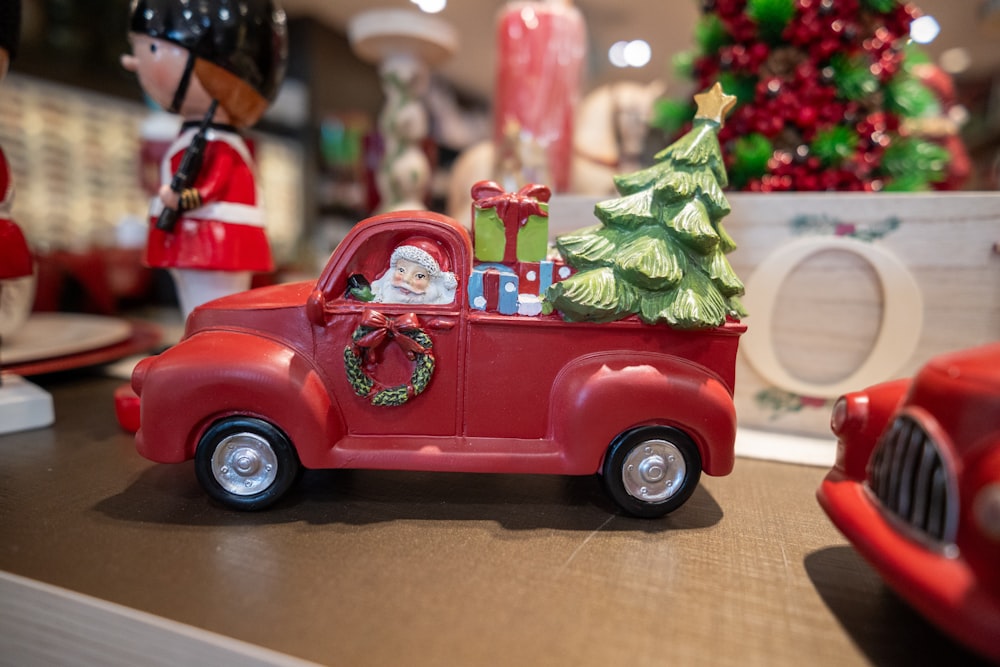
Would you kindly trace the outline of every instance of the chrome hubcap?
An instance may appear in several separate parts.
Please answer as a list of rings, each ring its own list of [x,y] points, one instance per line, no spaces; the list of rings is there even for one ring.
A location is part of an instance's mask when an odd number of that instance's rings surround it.
[[[240,433],[224,438],[216,449],[212,459],[212,471],[215,479],[225,491],[237,495],[252,495],[267,489],[277,478],[277,461],[275,453],[266,439],[251,433]]]
[[[685,460],[679,449],[670,441],[655,439],[646,441],[632,449],[623,462],[622,477],[625,490],[632,496],[645,502],[658,502],[668,499],[681,488],[687,472]]]

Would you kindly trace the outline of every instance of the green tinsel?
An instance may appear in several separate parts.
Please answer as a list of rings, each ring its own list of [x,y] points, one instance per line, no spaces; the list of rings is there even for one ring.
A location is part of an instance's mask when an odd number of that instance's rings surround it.
[[[932,91],[918,79],[908,72],[904,71],[891,79],[884,88],[886,110],[908,118],[923,117],[940,114],[940,103]]]
[[[861,0],[860,4],[868,10],[884,14],[893,10],[898,3],[898,0]]]
[[[760,36],[766,41],[773,44],[779,42],[783,32],[789,21],[796,12],[796,0],[748,0],[746,13],[757,24]]]
[[[833,126],[818,132],[810,145],[810,153],[820,159],[824,167],[835,167],[855,153],[859,137],[848,126]]]
[[[879,80],[871,71],[868,62],[862,57],[849,57],[843,54],[837,54],[831,60],[831,65],[834,71],[834,82],[840,98],[848,100],[861,100],[879,91]]]
[[[927,52],[914,42],[909,42],[902,48],[904,57],[903,66],[908,71],[912,71],[913,66],[931,64],[934,62]]]
[[[718,15],[712,14],[707,14],[702,16],[696,24],[694,29],[695,41],[702,52],[713,53],[730,41],[730,37],[726,29]]]
[[[946,179],[946,169],[950,156],[946,148],[929,141],[913,137],[898,137],[887,147],[882,158],[882,168],[891,178],[884,189],[897,191],[908,190],[926,190],[933,183]]]
[[[756,92],[756,78],[745,75],[740,75],[728,72],[721,72],[717,78],[717,80],[726,92],[737,97],[737,105],[740,106],[753,102]]]
[[[652,126],[661,130],[668,136],[674,136],[680,133],[685,124],[691,121],[695,112],[693,105],[668,98],[660,98],[654,102],[653,111],[653,117],[650,122]]]
[[[730,182],[738,189],[742,189],[750,181],[761,177],[767,173],[768,162],[774,151],[773,143],[766,137],[758,133],[752,133],[735,140],[732,150],[732,163],[729,170]]]
[[[693,78],[694,74],[695,51],[691,50],[677,52],[671,59],[671,67],[678,78],[685,79]]]

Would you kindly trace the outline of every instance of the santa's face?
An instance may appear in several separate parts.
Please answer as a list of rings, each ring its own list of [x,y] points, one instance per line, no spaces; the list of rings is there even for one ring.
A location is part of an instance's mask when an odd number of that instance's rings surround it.
[[[430,284],[431,277],[427,269],[415,262],[402,258],[398,258],[392,270],[391,287],[400,294],[400,302],[419,302],[423,300]]]

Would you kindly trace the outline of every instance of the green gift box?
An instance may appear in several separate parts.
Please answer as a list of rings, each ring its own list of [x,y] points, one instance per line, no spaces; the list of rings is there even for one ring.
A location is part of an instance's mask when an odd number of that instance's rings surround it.
[[[481,181],[472,187],[473,205],[473,227],[475,259],[482,262],[496,262],[506,264],[541,261],[545,259],[548,247],[548,201],[552,193],[547,186],[534,184],[525,185],[516,193],[504,191],[500,185],[492,181]]]

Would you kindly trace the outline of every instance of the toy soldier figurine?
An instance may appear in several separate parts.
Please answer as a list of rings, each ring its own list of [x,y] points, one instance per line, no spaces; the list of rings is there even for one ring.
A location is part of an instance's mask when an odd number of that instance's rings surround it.
[[[264,227],[265,219],[251,154],[238,129],[253,125],[265,111],[283,79],[287,49],[286,17],[274,0],[204,0],[194,3],[177,0],[133,0],[130,19],[131,54],[122,56],[122,66],[137,74],[144,93],[165,109],[181,115],[185,122],[177,139],[168,150],[161,168],[161,190],[150,206],[151,224],[145,258],[147,265],[171,270],[183,314],[187,316],[195,307],[211,299],[250,288],[252,273],[272,271],[273,263]]]

